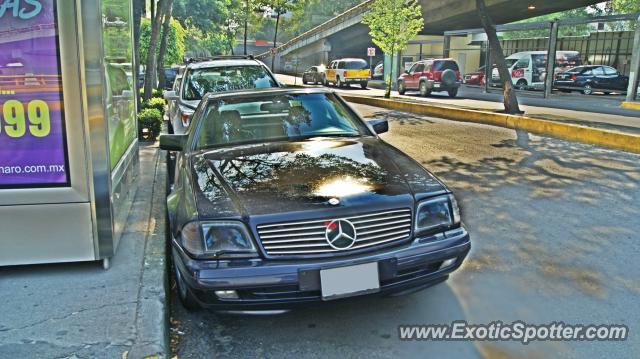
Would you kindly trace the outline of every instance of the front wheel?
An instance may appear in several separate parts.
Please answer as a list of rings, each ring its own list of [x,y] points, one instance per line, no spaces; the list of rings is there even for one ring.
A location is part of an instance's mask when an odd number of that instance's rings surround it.
[[[181,273],[177,267],[174,262],[175,277],[179,299],[186,310],[193,311],[197,310],[201,308],[198,302],[193,294],[192,294],[183,278]]]
[[[457,88],[453,88],[455,89],[451,89],[447,91],[450,98],[455,98],[457,96],[458,90]]]
[[[519,80],[516,84],[516,89],[521,90],[525,90],[527,86],[527,81],[525,80]]]
[[[302,81],[302,82],[305,86],[307,83],[307,82],[303,76]]]
[[[399,82],[398,85],[398,92],[400,95],[404,95],[406,93],[406,89],[404,84],[403,82]]]
[[[362,89],[367,89],[368,85],[368,82],[364,82],[360,84]]]
[[[593,92],[593,90],[590,84],[585,84],[582,90],[582,93],[585,95],[591,95]]]

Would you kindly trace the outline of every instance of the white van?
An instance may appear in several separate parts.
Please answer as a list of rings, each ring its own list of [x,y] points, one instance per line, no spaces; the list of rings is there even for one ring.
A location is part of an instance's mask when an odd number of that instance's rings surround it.
[[[547,51],[527,51],[512,54],[505,59],[514,85],[518,89],[543,89],[546,76],[547,56]],[[556,51],[556,61],[554,74],[564,71],[569,68],[581,65],[579,52],[575,51]],[[501,86],[500,77],[497,68],[493,68],[492,73],[492,86]]]

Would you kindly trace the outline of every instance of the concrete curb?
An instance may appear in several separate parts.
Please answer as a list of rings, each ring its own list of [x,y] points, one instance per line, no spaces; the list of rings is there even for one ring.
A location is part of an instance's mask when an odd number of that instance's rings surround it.
[[[633,110],[640,110],[640,102],[632,102],[624,101],[620,106],[621,108]]]
[[[129,358],[165,358],[169,356],[168,321],[168,283],[166,253],[165,230],[166,166],[163,165],[164,152],[156,148],[153,160],[154,166],[153,183],[139,183],[140,186],[153,185],[145,242],[143,270],[140,286],[138,302],[138,316],[136,320],[136,326],[138,330],[136,342],[129,353]]]
[[[474,110],[420,103],[388,99],[348,95],[341,95],[346,101],[356,103],[413,113],[438,117],[457,121],[479,123],[507,128],[524,130],[536,134],[544,135],[561,139],[612,148],[640,154],[640,135],[600,129],[579,125],[562,123],[523,116],[511,115],[486,111]]]

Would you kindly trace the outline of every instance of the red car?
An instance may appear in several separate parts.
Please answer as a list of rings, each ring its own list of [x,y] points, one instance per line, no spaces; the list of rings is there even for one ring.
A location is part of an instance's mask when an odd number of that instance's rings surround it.
[[[477,85],[484,86],[486,82],[485,83],[485,78],[484,67],[481,67],[475,72],[468,73],[464,75],[463,83],[471,85]]]
[[[455,97],[462,81],[458,65],[454,59],[429,59],[415,62],[412,67],[398,78],[398,91],[401,96],[407,91],[412,90],[418,90],[421,96],[428,96],[433,92],[446,91],[450,97]]]

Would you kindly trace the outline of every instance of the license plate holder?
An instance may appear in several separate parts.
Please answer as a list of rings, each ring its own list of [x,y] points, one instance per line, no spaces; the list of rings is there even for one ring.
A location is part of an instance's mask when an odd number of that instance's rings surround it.
[[[368,263],[350,266],[322,269],[320,271],[320,279],[322,298],[324,301],[359,295],[378,292],[380,288],[379,271],[377,262]]]

